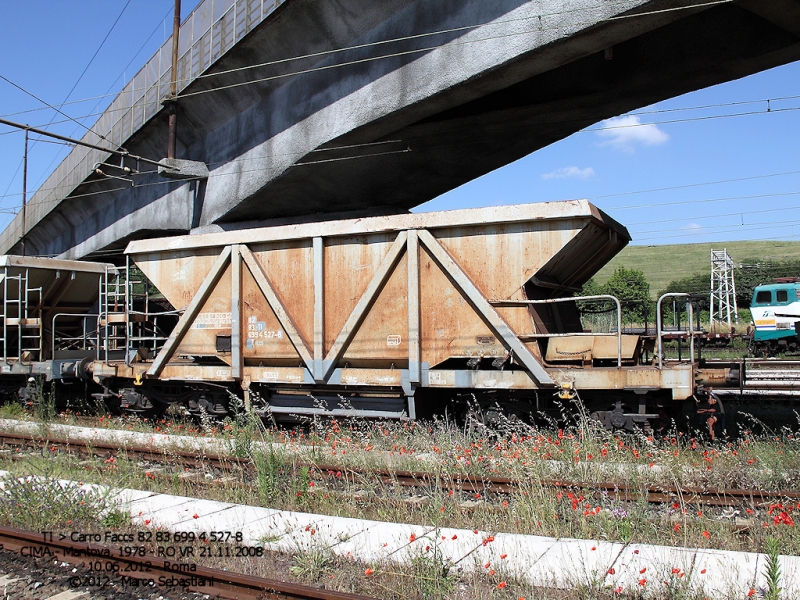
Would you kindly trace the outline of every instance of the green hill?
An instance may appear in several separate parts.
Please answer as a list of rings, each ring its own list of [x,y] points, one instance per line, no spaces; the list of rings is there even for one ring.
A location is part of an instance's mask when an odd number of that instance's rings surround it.
[[[595,281],[601,285],[608,280],[618,265],[641,270],[650,284],[651,294],[654,298],[672,281],[698,274],[707,274],[710,278],[710,250],[727,250],[735,263],[750,262],[755,259],[771,262],[778,262],[792,260],[800,260],[800,242],[788,241],[739,241],[731,242],[648,246],[634,245],[626,247],[595,276]],[[793,273],[786,275],[800,275]]]

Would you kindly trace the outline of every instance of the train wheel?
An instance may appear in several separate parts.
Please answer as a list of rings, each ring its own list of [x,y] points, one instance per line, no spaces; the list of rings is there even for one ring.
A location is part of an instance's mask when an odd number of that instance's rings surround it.
[[[617,401],[615,405],[611,406],[608,410],[601,410],[595,411],[590,414],[590,418],[603,425],[605,429],[611,431],[620,429],[633,430],[631,421],[625,416],[625,412],[628,412],[627,406],[623,405],[621,401]]]
[[[142,419],[149,419],[154,420],[163,416],[167,409],[168,405],[157,400],[146,396],[134,389],[127,388],[120,390],[120,409],[125,412],[134,414],[138,416]]]
[[[631,432],[642,431],[649,434],[654,430],[661,430],[671,422],[663,409],[659,409],[658,413],[651,413],[641,414],[631,410],[622,400],[617,400],[615,404],[607,410],[594,411],[590,414],[590,418],[600,423],[609,431],[622,430]]]
[[[10,377],[6,379],[0,379],[0,405],[6,402],[13,401],[21,401],[20,391],[26,386],[27,380],[23,375],[19,377]]]
[[[204,426],[212,422],[224,419],[229,413],[228,405],[219,395],[203,392],[199,392],[188,400],[185,404],[187,410],[197,425]]]

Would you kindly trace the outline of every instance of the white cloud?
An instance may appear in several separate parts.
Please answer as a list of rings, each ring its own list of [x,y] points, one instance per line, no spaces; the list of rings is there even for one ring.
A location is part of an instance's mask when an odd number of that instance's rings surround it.
[[[650,145],[658,145],[666,142],[669,138],[668,134],[653,124],[641,124],[639,116],[634,115],[628,115],[610,119],[602,122],[602,129],[596,132],[603,140],[601,146],[610,146],[616,149],[632,152],[637,144]]]
[[[585,179],[594,175],[594,171],[592,167],[588,167],[581,169],[575,166],[569,166],[547,173],[541,175],[542,179],[548,180],[549,179],[565,179],[570,178]]]
[[[706,233],[702,225],[695,223],[690,223],[681,227],[681,231],[682,230],[694,235],[700,235]]]

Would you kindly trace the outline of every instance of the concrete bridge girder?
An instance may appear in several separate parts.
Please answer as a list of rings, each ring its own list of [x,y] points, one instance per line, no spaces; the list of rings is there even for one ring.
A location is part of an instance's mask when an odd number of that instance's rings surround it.
[[[446,33],[279,64],[267,69],[237,71],[196,81],[180,100],[179,157],[208,162],[211,173],[208,181],[166,182],[154,175],[139,176],[133,188],[121,190],[118,181],[89,181],[77,194],[94,194],[63,202],[28,233],[27,249],[76,259],[123,245],[127,240],[194,230],[212,231],[270,219],[317,219],[348,214],[383,214],[403,211],[603,119],[643,105],[800,58],[797,0],[748,1],[683,10],[668,10],[696,3],[688,0],[630,0],[599,3],[595,0],[507,0],[490,3],[474,0],[341,0],[331,3],[290,0],[211,69],[217,72],[337,47],[347,47],[433,31]],[[139,155],[161,157],[166,146],[166,124],[156,118],[125,145]],[[604,49],[613,47],[612,60],[605,60]],[[636,11],[651,14],[622,19]],[[393,55],[377,60],[364,60],[377,55]]]

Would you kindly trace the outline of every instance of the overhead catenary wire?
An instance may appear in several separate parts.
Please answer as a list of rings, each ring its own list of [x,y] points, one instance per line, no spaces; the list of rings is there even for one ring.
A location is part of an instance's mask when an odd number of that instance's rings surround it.
[[[104,95],[97,102],[89,114],[76,117],[78,119],[87,119],[91,117],[99,117],[103,115],[125,110],[129,110],[129,108],[112,109],[108,108],[104,111],[100,112],[95,112],[102,102],[104,97],[119,95],[120,91],[114,94],[108,94],[117,82],[123,75],[156,33],[160,29],[161,25],[172,12],[173,8],[170,8],[148,37],[143,43],[117,77],[111,84]],[[52,121],[46,126],[63,123],[68,121]],[[52,160],[46,172],[53,163],[59,157],[58,153]],[[68,119],[73,121],[75,120],[68,116]],[[62,107],[67,103],[63,103],[59,106]],[[83,124],[78,122],[82,127],[86,127]],[[75,132],[74,130],[71,136],[74,136]]]
[[[758,221],[759,222],[747,223],[730,223],[726,224],[702,226],[705,231],[722,230],[750,228],[768,225],[775,227],[776,223],[773,221],[768,222]],[[664,233],[675,232],[673,228],[667,229],[650,229],[637,231],[640,234]],[[783,226],[798,222],[799,221],[791,221],[781,220],[780,225]],[[691,217],[691,221],[700,220]]]
[[[105,139],[104,137],[82,123],[66,114],[57,108],[51,105],[23,87],[0,74],[0,78],[27,95],[42,103],[48,108],[53,110],[67,118],[68,121],[72,121],[81,127],[103,139]]]
[[[113,31],[130,4],[132,0],[127,0],[126,4],[125,4],[100,44],[72,87],[65,98],[64,102],[66,102],[77,87],[91,66]],[[102,139],[106,139],[104,136],[97,134]]]
[[[114,97],[118,96],[120,92],[115,92],[111,93],[111,89],[127,70],[156,33],[157,33],[168,16],[172,13],[173,9],[171,7],[145,41],[136,52],[128,63],[120,72],[105,94],[64,102],[54,105],[56,108],[62,108],[70,105],[81,104],[95,100],[101,100],[110,97]],[[37,107],[0,115],[0,117],[5,118],[43,111],[49,109],[42,107]],[[122,109],[115,109],[98,113],[90,113],[75,117],[77,119],[82,119],[101,115],[107,112],[114,112],[122,110],[130,110],[127,108]],[[62,123],[67,121],[54,121],[50,124]],[[47,124],[41,124],[42,128]]]
[[[102,41],[71,89],[63,101],[66,102],[75,90],[89,69],[116,27],[132,0],[128,0],[125,4],[112,25],[109,29]],[[43,174],[37,182],[37,187],[43,182],[50,172],[53,165],[60,156],[58,151],[53,157],[51,161],[43,171]],[[105,136],[94,132],[101,140],[108,141]],[[54,118],[51,119],[47,126],[53,123]],[[31,147],[35,147],[35,141]]]
[[[684,123],[734,117],[752,116],[762,114],[772,114],[800,110],[800,107],[789,107],[791,108],[765,110],[761,111],[749,111],[745,113],[718,115],[642,123],[619,125],[612,125],[596,128],[584,129],[576,133],[600,132],[609,130],[667,124]],[[263,160],[259,157],[230,160],[220,163],[209,163],[209,167],[216,165]],[[374,142],[359,145],[316,149],[310,152],[328,151],[359,146],[366,146],[372,144],[382,144],[391,142]],[[589,197],[589,199],[597,199],[630,194],[645,193],[642,191],[634,191]],[[651,191],[671,190],[702,185],[709,185],[715,182],[691,184],[687,186],[672,186]],[[18,173],[18,167],[4,194],[0,195],[0,199],[8,197],[20,196],[21,193],[8,193],[8,189]],[[685,107],[687,108],[667,109],[660,111],[652,111],[648,114],[655,114],[659,112],[674,112],[680,110],[696,110],[703,107]],[[746,103],[770,102],[770,99],[749,101]],[[15,129],[7,132],[0,132],[0,136],[15,133]],[[38,188],[37,193],[41,191],[49,191],[56,188]],[[305,155],[305,152],[290,153],[296,155]],[[741,181],[748,178],[738,178],[730,181]],[[623,116],[643,113],[627,113]],[[799,96],[789,96],[783,98],[796,98]],[[724,106],[725,104],[708,106]],[[445,147],[448,145],[441,145],[436,147]],[[619,207],[624,209],[629,207]]]
[[[671,235],[662,235],[651,237],[637,238],[637,242],[667,239],[673,239],[689,237],[696,237],[701,234],[710,235],[720,234],[728,231],[745,229],[749,231],[757,231],[767,229],[775,230],[777,224],[773,223],[761,223],[750,225],[735,225],[705,228],[704,232],[699,230]],[[800,225],[800,220],[796,221],[782,222],[780,226],[791,226]],[[774,236],[769,239],[785,239],[786,236]]]
[[[77,87],[113,31],[132,0],[128,0],[124,6],[90,60],[60,106],[66,102]],[[22,166],[23,161],[21,160],[4,193],[7,194]],[[52,165],[52,161],[44,171],[49,172]],[[46,127],[51,124],[54,119],[53,117]],[[31,145],[31,149],[36,145],[36,141]],[[105,139],[102,135],[100,138]]]
[[[637,205],[633,205],[618,207],[609,207],[605,210],[621,210],[644,209],[649,209],[655,206],[672,206],[692,204],[721,202],[734,200],[759,199],[770,197],[793,196],[800,194],[800,192],[794,191],[788,192],[777,192],[761,194],[736,196],[730,196],[714,198],[687,200],[673,201],[657,203],[652,203]]]
[[[627,15],[620,15],[603,19],[603,21],[611,21],[620,19],[624,19],[684,10],[702,8],[729,3],[734,0],[710,0],[712,1],[683,6],[657,10],[653,11],[644,11]],[[537,18],[540,22],[542,16],[552,16],[574,12],[579,9],[571,9],[571,10],[552,12],[554,13],[544,13],[527,17],[521,17],[494,22],[485,25],[502,24],[503,22],[526,21]],[[73,91],[105,43],[127,7],[131,3],[128,1],[114,23],[98,49],[72,89],[65,100],[66,102]],[[442,30],[425,34],[417,34],[421,36],[426,35],[437,35],[451,31],[456,31],[460,29],[474,29],[485,24],[476,25],[464,26],[461,28],[452,28],[449,30]],[[461,43],[449,42],[447,43],[422,49],[408,51],[411,52],[420,52],[430,50],[448,45],[458,45]],[[348,64],[353,64],[353,60],[351,63],[347,63],[336,65],[329,65],[311,70],[317,70],[331,68],[338,66],[345,66]],[[359,60],[354,63],[358,63],[370,60],[379,60],[386,57],[378,56]],[[308,71],[304,70],[299,72],[283,74],[275,77],[283,77],[300,74]],[[378,45],[388,43],[387,39],[366,44],[368,45]],[[231,86],[226,86],[222,88],[214,88],[196,93],[205,93],[221,89],[226,89]],[[236,86],[271,79],[267,78],[249,82],[237,83]],[[502,35],[498,37],[505,37],[515,35],[521,35],[518,33],[514,33]],[[462,43],[474,43],[486,40],[470,40]],[[49,172],[50,167],[56,158],[54,157],[45,172]],[[346,49],[334,49],[328,52],[337,52]],[[242,70],[251,68],[251,66],[238,68]],[[538,27],[538,32],[547,28]],[[499,36],[495,36],[487,39],[495,39]],[[602,4],[597,7],[607,6],[606,4]],[[16,176],[16,172],[12,179],[12,183]],[[587,23],[593,23],[596,21],[587,21]],[[360,45],[356,47],[365,47],[366,45]],[[184,94],[179,97],[184,97],[188,95]],[[557,27],[553,29],[561,29]],[[392,54],[397,56],[397,53]],[[7,194],[8,188],[5,192]],[[403,38],[397,38],[398,40]]]
[[[129,4],[131,0],[128,1],[110,29],[100,46],[94,55],[74,86],[60,106],[64,106],[72,92],[73,92],[80,80],[88,69],[91,64],[108,38]],[[713,0],[713,1],[704,3],[696,6],[707,6],[717,4],[725,4],[734,0]],[[8,187],[3,194],[7,194],[9,189],[21,167],[21,164],[20,164],[11,179]],[[50,172],[50,168],[58,155],[55,156],[48,167],[44,170],[46,174]],[[562,11],[553,13],[550,15],[564,14],[575,11],[573,10]],[[387,42],[384,41],[371,42],[370,45],[379,45]],[[427,35],[438,35],[440,32],[432,32]],[[336,52],[344,49],[334,49],[329,52]],[[467,26],[473,29],[481,25]],[[540,18],[541,15],[537,15],[529,18]],[[51,119],[47,126],[49,126],[54,119]],[[597,7],[606,6],[603,3]],[[46,176],[47,175],[43,175],[39,182]],[[640,16],[647,13],[639,13]],[[382,58],[380,57],[376,57],[375,60]],[[250,68],[248,67],[244,67],[241,69]],[[684,7],[680,7],[680,9],[684,9]],[[662,10],[657,12],[663,12]]]
[[[800,99],[800,95],[793,95],[789,96],[780,96],[737,101],[733,102],[670,108],[650,110],[637,109],[612,118],[618,118],[626,116],[635,116],[682,112],[689,112],[734,106],[757,104],[765,104],[771,108],[760,112],[755,110],[755,114],[764,114],[779,111],[780,108],[771,106],[775,103],[785,101]],[[91,117],[97,117],[109,113],[124,112],[130,110],[129,106],[118,108],[109,108],[101,112],[94,112],[76,116],[75,119],[85,119]],[[5,118],[33,111],[20,111],[15,113],[0,114],[0,118]],[[64,124],[74,119],[70,117],[67,119],[52,121],[51,125]],[[553,121],[554,123],[577,122],[577,118],[571,120]],[[48,123],[32,125],[40,128],[47,127]],[[657,123],[641,123],[630,126],[644,126]],[[11,134],[15,131],[0,132],[0,136]],[[739,116],[738,113],[733,115],[723,114],[718,117]],[[45,108],[37,108],[36,110],[48,110]]]
[[[796,175],[800,175],[800,170],[787,171],[699,182],[639,190],[634,190],[601,195],[587,196],[586,199],[594,201],[608,198],[655,193],[700,187]],[[752,196],[731,196],[693,201],[677,201],[669,204],[689,204],[695,202],[713,202],[770,196],[771,194]],[[388,140],[383,142],[376,142],[317,149],[319,151],[330,151],[355,148],[365,146],[372,146],[393,143],[399,143],[403,140]],[[252,172],[264,172],[264,168],[240,170],[230,173],[211,173],[210,178]],[[606,210],[624,210],[644,208],[651,208],[653,204],[607,207]],[[209,167],[240,162],[250,162],[264,159],[258,158],[246,158],[218,163],[209,163]],[[69,195],[70,199],[96,195],[106,191],[83,194]],[[0,195],[0,199],[20,196],[21,192]],[[41,188],[36,192],[45,192],[59,189],[59,186],[51,188]],[[156,171],[141,171],[135,175],[145,176]],[[306,153],[286,153],[282,156],[300,155]],[[131,188],[119,188],[126,190]],[[372,155],[364,155],[368,157]]]
[[[638,222],[626,223],[626,227],[633,227],[639,225],[645,225],[669,223],[684,222],[688,220],[692,221],[710,219],[719,219],[727,217],[737,217],[747,215],[781,212],[783,213],[789,211],[800,210],[800,206],[792,206],[788,207],[782,207],[749,211],[737,211],[725,213],[718,213],[711,215],[693,215],[689,218],[685,217],[667,219],[653,220]],[[800,195],[800,191],[792,193],[795,195]]]

